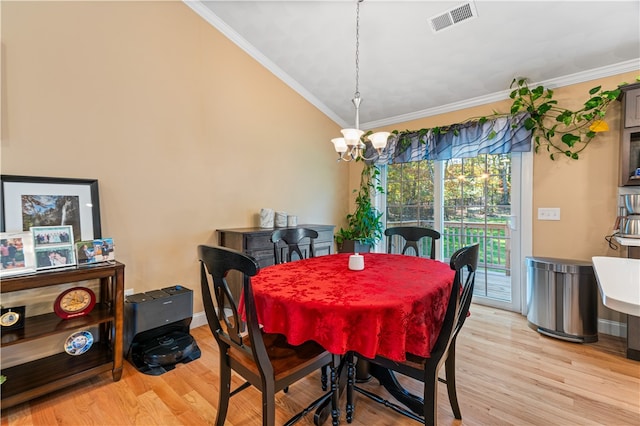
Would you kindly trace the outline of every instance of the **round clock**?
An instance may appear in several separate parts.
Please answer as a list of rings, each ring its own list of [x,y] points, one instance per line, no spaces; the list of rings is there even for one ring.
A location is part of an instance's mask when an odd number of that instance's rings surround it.
[[[57,297],[54,303],[54,311],[60,318],[67,319],[77,317],[89,314],[96,304],[96,297],[93,291],[84,287],[74,287],[63,292]]]

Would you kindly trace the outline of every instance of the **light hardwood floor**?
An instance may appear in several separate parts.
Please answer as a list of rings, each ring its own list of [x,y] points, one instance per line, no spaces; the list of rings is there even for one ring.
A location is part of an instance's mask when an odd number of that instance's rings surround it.
[[[453,419],[444,384],[440,384],[438,399],[438,422],[442,425],[640,425],[640,363],[624,358],[624,340],[601,335],[596,344],[574,344],[542,336],[527,326],[525,316],[473,304],[472,312],[458,338],[457,353],[457,386],[463,421]],[[149,376],[138,372],[127,362],[121,382],[112,382],[108,373],[77,385],[2,411],[2,425],[195,425],[212,424],[215,419],[217,400],[217,349],[208,328],[204,326],[191,331],[203,353],[200,359],[187,364],[178,364],[176,369],[160,376]],[[313,374],[291,387],[288,394],[278,393],[277,421],[279,425],[321,393],[318,375]],[[356,393],[356,416],[353,425],[413,425],[418,424]],[[260,425],[260,393],[251,387],[232,398],[227,423],[231,426],[247,426]],[[416,393],[421,385],[409,379],[401,379],[404,385]],[[377,382],[373,381],[363,386],[387,397]],[[303,425],[313,424],[309,415],[298,424]],[[346,424],[343,405],[341,424]]]

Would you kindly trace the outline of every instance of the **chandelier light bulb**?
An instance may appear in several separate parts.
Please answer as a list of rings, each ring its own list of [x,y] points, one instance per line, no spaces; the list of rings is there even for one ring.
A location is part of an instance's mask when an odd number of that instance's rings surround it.
[[[372,143],[373,147],[378,150],[381,150],[385,148],[387,144],[388,137],[390,136],[390,132],[376,132],[378,133],[371,134],[368,138]]]
[[[342,129],[341,132],[343,134],[344,138],[345,141],[348,146],[354,146],[359,144],[361,136],[364,134],[364,131],[357,129],[349,128],[351,129]]]
[[[344,138],[335,138],[330,141],[334,144],[335,151],[341,154],[346,152],[347,150],[347,145]]]

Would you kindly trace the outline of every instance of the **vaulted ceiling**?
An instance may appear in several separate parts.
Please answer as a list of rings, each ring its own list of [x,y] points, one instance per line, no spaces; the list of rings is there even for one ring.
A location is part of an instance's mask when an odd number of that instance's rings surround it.
[[[367,0],[360,3],[359,55],[359,89],[362,99],[360,110],[361,128],[366,129],[422,117],[506,98],[513,78],[526,77],[533,83],[542,83],[552,88],[631,71],[640,71],[640,1],[489,1],[387,1]],[[186,4],[340,125],[346,128],[354,124],[354,108],[351,102],[356,88],[356,0],[314,1],[185,1]],[[447,21],[455,10],[471,13],[449,27]]]

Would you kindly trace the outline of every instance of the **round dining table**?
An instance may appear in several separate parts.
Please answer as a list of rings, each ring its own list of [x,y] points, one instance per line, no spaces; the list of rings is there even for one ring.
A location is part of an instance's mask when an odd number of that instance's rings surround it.
[[[352,350],[370,359],[380,355],[393,360],[405,361],[407,352],[427,358],[437,338],[444,318],[455,272],[446,263],[425,258],[395,254],[370,253],[364,254],[364,270],[349,270],[349,255],[339,253],[265,267],[251,279],[258,317],[266,332],[284,334],[290,344],[296,345],[312,339],[330,352],[342,355]]]

